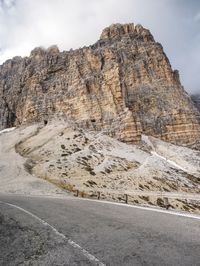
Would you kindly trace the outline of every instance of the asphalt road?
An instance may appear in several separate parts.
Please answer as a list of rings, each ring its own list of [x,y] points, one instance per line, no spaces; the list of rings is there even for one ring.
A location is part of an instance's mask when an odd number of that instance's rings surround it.
[[[0,195],[0,265],[67,265],[71,266],[76,265],[98,265],[102,266],[107,265],[114,266],[128,265],[132,266],[139,265],[150,265],[154,266],[159,265],[185,265],[192,266],[200,265],[200,219],[180,216],[137,208],[80,199],[68,197],[64,199],[36,197],[29,197],[12,195]],[[6,203],[13,204],[8,206]]]

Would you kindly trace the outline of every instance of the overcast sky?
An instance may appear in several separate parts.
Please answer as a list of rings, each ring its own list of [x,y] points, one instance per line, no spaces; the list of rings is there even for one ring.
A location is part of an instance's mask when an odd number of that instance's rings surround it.
[[[17,55],[23,56],[28,55],[33,48],[37,46],[42,46],[46,47],[57,44],[61,50],[67,50],[71,48],[76,48],[96,42],[103,28],[113,23],[131,23],[129,22],[139,23],[150,29],[156,40],[162,44],[166,53],[169,58],[173,68],[180,71],[181,80],[187,91],[192,92],[200,92],[200,0],[0,0],[0,64],[7,59]]]

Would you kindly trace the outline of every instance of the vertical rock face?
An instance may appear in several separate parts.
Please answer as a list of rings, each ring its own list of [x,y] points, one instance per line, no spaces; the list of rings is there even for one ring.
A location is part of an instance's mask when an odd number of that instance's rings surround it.
[[[197,109],[200,111],[200,94],[195,94],[191,95],[191,97]]]
[[[89,47],[67,52],[60,52],[56,46],[47,49],[37,48],[32,51],[30,57],[23,58],[17,57],[7,61],[0,67],[0,128],[42,120],[54,114],[63,114],[68,118],[75,121],[79,126],[99,130],[105,130],[108,134],[126,142],[136,143],[140,141],[142,133],[158,137],[163,140],[178,144],[194,145],[200,138],[200,132],[199,113],[192,103],[191,99],[184,90],[179,80],[178,71],[173,71],[161,45],[155,42],[151,33],[140,25],[128,24],[115,24],[103,30],[99,41]]]

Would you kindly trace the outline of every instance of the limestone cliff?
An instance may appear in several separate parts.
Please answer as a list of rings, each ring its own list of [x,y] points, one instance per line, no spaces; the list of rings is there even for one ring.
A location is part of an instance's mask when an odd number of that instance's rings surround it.
[[[140,141],[142,133],[158,137],[163,140],[178,144],[194,145],[200,140],[200,132],[199,113],[193,104],[190,98],[184,90],[179,80],[178,71],[173,71],[161,45],[155,41],[151,33],[140,25],[128,24],[115,24],[103,30],[100,39],[93,45],[79,49],[61,52],[55,46],[48,49],[37,48],[32,51],[30,57],[23,58],[17,57],[7,61],[0,67],[0,128],[48,119],[55,114],[61,114],[74,121],[81,127],[104,131],[122,141],[136,143]]]
[[[191,95],[191,97],[197,109],[200,111],[200,94],[195,94]]]

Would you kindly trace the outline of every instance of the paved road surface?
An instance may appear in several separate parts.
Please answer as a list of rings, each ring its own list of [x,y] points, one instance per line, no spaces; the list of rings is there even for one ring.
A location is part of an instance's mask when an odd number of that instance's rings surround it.
[[[200,218],[192,218],[179,216],[170,214],[114,204],[79,199],[70,197],[64,199],[60,198],[29,197],[3,194],[0,197],[0,265],[67,265],[71,266],[76,265],[101,265],[117,266],[128,265],[132,266],[139,265],[171,265],[200,265]]]

